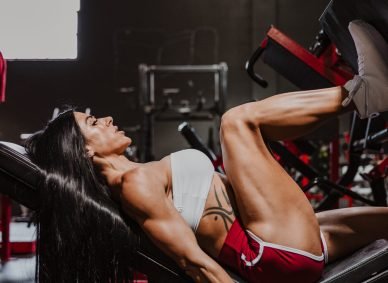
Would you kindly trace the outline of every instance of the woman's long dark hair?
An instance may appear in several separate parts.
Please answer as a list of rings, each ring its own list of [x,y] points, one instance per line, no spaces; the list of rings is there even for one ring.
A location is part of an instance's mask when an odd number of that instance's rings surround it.
[[[40,168],[42,172],[42,179],[40,183],[40,208],[37,214],[38,228],[37,267],[36,278],[38,282],[127,282],[130,278],[133,252],[130,228],[122,217],[119,206],[111,199],[109,189],[104,181],[94,169],[92,162],[86,153],[84,139],[74,116],[73,110],[67,110],[48,123],[45,129],[33,135],[25,144],[30,157]]]

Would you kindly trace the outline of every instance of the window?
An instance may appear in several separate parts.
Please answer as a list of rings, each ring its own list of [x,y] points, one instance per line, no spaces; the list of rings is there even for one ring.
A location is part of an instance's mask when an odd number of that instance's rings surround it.
[[[77,32],[78,24],[77,13],[80,8],[80,0],[0,0],[0,50],[6,59],[20,59],[35,60],[58,59],[77,59]]]

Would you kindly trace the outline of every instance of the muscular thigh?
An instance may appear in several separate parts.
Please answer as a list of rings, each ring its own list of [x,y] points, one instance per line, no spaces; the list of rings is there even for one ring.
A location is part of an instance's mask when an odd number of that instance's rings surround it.
[[[320,228],[324,235],[326,240],[328,249],[329,261],[333,261],[339,258],[346,256],[360,248],[378,239],[384,238],[388,239],[388,207],[353,207],[347,208],[339,209],[317,213],[317,218],[319,222]]]
[[[277,162],[268,150],[258,127],[248,126],[242,122],[236,122],[221,128],[221,142],[223,158],[227,176],[233,188],[241,220],[246,228],[265,240],[301,249],[319,251],[319,227],[311,206],[298,186]]]

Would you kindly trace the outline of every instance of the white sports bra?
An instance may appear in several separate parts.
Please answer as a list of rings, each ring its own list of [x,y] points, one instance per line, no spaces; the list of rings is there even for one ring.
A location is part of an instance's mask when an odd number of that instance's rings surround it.
[[[173,202],[175,207],[195,233],[197,230],[204,208],[214,174],[214,168],[209,158],[203,152],[193,149],[185,149],[171,154],[172,182]]]

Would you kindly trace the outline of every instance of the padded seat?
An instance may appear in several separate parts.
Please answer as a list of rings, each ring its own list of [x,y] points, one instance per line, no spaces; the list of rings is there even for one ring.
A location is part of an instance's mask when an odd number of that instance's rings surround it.
[[[358,282],[388,282],[388,240],[378,240],[363,248],[357,251],[348,257],[337,261],[331,264],[326,267],[320,283],[335,283],[339,282],[343,283],[347,282],[351,283]]]
[[[38,181],[39,173],[38,167],[31,162],[27,156],[23,147],[10,143],[0,142],[0,192],[7,195],[16,201],[32,209],[37,209],[39,205],[38,191],[36,185]],[[321,283],[347,282],[351,283],[358,282],[388,282],[388,241],[384,240],[378,240],[363,248],[346,258],[338,261],[327,266],[322,277]],[[137,244],[135,255],[136,270],[146,274],[151,282],[193,282],[178,267],[173,261],[156,248],[136,224],[131,225]],[[232,274],[236,283],[243,283],[244,281]]]

